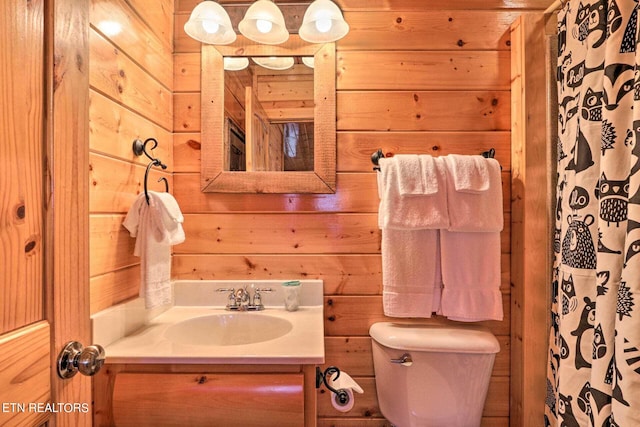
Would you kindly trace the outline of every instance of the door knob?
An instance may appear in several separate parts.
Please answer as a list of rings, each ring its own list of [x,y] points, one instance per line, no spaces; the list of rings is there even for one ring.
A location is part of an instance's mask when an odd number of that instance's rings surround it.
[[[102,346],[98,345],[91,345],[83,348],[82,344],[76,341],[72,341],[67,343],[59,355],[57,361],[57,367],[59,378],[67,379],[71,378],[78,372],[87,376],[91,376],[98,372],[103,365],[105,360],[105,352]]]

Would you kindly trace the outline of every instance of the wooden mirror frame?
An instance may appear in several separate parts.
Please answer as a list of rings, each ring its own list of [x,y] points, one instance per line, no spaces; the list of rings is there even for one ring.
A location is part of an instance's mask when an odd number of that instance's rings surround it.
[[[201,58],[201,140],[201,191],[206,192],[247,193],[336,193],[336,92],[335,47],[334,43],[312,44],[303,41],[296,35],[292,34],[286,43],[275,46],[258,44],[240,36],[236,42],[230,45],[218,46],[203,44]],[[224,170],[224,80],[223,59],[227,56],[314,56],[314,171],[259,171],[244,172]]]

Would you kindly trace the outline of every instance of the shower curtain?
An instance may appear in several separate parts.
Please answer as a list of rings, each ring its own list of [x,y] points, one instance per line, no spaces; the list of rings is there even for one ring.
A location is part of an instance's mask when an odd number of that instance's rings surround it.
[[[640,255],[640,101],[640,55],[636,49],[638,38],[638,0],[570,0],[558,14],[558,124],[557,205],[555,210],[554,257],[552,276],[552,304],[545,419],[548,426],[640,426]]]

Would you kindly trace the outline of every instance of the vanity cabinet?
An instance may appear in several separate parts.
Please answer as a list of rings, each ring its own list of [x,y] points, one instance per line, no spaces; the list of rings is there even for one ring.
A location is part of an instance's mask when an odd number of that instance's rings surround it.
[[[271,426],[288,427],[316,426],[316,414],[315,366],[300,365],[194,365],[108,364],[94,378],[94,426],[183,426],[266,427]]]

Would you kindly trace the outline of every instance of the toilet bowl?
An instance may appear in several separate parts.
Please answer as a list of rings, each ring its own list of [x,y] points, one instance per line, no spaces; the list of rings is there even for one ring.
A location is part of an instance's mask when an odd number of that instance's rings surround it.
[[[498,341],[488,329],[473,325],[452,326],[403,324],[390,322],[380,322],[372,325],[369,331],[371,336],[377,393],[380,410],[386,419],[398,427],[479,427],[496,353],[500,350]]]

